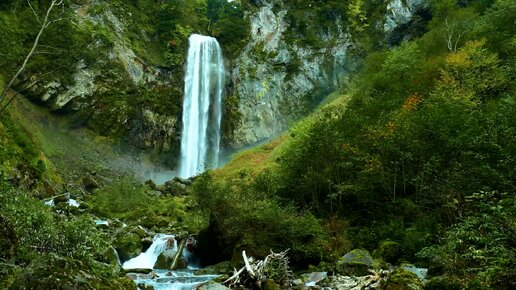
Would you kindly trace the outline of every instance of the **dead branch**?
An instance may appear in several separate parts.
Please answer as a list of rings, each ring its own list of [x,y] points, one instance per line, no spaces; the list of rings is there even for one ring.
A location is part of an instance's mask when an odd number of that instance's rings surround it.
[[[240,285],[244,286],[255,287],[261,289],[261,287],[267,280],[271,279],[283,287],[288,287],[291,285],[292,277],[292,273],[288,267],[289,260],[287,256],[287,251],[279,253],[272,252],[262,260],[256,260],[252,257],[248,257],[245,251],[242,252],[242,256],[245,264],[239,271],[235,269],[234,274],[223,283],[229,283],[230,286],[236,286]]]

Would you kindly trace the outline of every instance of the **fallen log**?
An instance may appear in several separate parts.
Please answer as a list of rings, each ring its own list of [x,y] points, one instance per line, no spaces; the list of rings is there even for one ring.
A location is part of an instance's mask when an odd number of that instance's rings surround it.
[[[183,250],[186,244],[187,238],[183,238],[179,244],[178,249],[174,256],[172,263],[170,267],[171,270],[176,270],[178,265],[178,263],[182,255]]]

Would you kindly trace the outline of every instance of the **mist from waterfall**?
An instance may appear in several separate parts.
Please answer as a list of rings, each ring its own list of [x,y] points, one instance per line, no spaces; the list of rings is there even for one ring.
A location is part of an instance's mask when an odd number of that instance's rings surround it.
[[[215,167],[219,164],[221,115],[225,73],[221,50],[216,38],[194,34],[189,37],[189,47],[187,61],[187,68],[185,76],[185,91],[183,105],[183,127],[181,141],[181,157],[179,171],[180,177],[187,178],[198,174],[207,169]]]

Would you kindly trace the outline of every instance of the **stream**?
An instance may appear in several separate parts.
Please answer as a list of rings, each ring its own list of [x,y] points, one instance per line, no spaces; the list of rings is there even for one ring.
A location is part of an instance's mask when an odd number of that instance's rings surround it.
[[[175,235],[161,234],[155,234],[152,245],[144,252],[138,256],[123,263],[123,269],[128,272],[127,276],[135,282],[140,290],[150,289],[161,290],[185,290],[196,289],[201,285],[219,276],[217,275],[195,275],[194,270],[198,269],[194,266],[190,265],[188,269],[175,270],[159,269],[154,268],[159,256],[163,253],[167,251],[174,254],[178,252],[178,244]],[[192,260],[192,255],[185,247],[181,254],[183,259]],[[151,272],[147,274],[136,273],[132,273],[131,270],[135,270],[135,272],[141,272],[142,269],[147,269]]]

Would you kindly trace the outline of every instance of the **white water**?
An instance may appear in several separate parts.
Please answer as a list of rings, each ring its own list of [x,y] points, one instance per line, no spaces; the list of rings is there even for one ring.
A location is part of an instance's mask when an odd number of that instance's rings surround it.
[[[189,37],[189,46],[185,79],[185,92],[183,106],[183,127],[181,143],[181,156],[179,174],[181,178],[188,178],[197,174],[208,168],[218,167],[219,158],[220,142],[221,106],[224,89],[224,83],[225,73],[221,49],[215,38],[194,34]]]
[[[161,269],[154,269],[153,268],[160,254],[169,249],[178,250],[178,245],[174,235],[158,234],[153,238],[153,242],[147,251],[132,259],[125,262],[122,267],[127,270],[133,269],[153,269],[152,273],[150,274],[133,274],[137,276],[134,281],[137,285],[144,284],[148,286],[152,286],[155,290],[191,290],[196,289],[201,285],[219,276],[217,275],[195,275],[192,269],[179,270],[172,271]],[[190,255],[185,247],[182,253],[183,258],[188,258]]]
[[[165,250],[170,249],[177,251],[177,243],[174,235],[157,234],[153,239],[152,245],[148,248],[146,252],[141,254],[138,256],[125,262],[122,267],[125,269],[153,269],[156,262],[160,254],[164,252]]]

